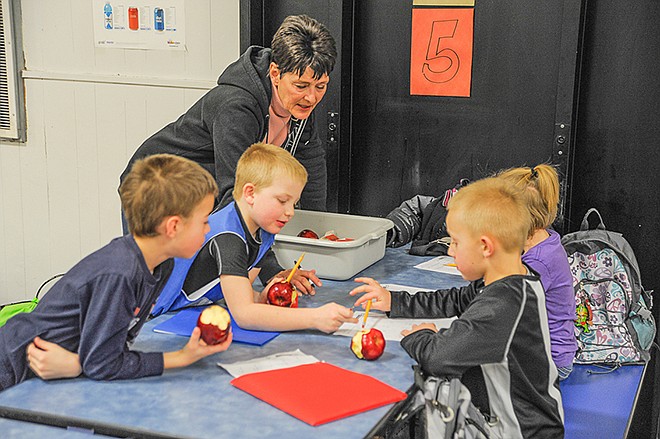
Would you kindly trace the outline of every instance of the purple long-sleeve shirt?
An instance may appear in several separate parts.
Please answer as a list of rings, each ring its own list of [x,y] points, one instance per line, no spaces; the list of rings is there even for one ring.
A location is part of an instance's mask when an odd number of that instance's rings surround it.
[[[559,234],[553,230],[548,229],[549,237],[545,240],[531,248],[522,257],[522,261],[539,274],[546,296],[546,305],[551,342],[552,358],[558,368],[572,365],[577,349],[577,343],[574,333],[575,305],[575,299],[571,273],[566,253],[561,244],[561,239]]]

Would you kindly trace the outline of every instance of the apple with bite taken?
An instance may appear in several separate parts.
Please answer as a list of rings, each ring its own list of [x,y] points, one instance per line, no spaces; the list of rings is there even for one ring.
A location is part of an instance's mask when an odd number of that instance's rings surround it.
[[[203,310],[198,317],[197,324],[201,331],[201,337],[208,345],[215,345],[224,342],[228,337],[231,330],[231,321],[229,313],[223,308],[217,305],[211,305]]]
[[[350,347],[357,358],[372,361],[378,359],[383,353],[385,348],[386,342],[382,332],[374,328],[369,329],[363,329],[357,332],[355,336],[352,338]]]
[[[297,291],[290,282],[282,281],[273,284],[269,289],[267,295],[268,304],[284,307],[297,308],[298,306],[298,295]]]
[[[316,234],[313,230],[307,229],[303,229],[305,230],[300,231],[297,236],[300,237],[308,238],[313,239],[319,239],[319,237],[317,233]]]

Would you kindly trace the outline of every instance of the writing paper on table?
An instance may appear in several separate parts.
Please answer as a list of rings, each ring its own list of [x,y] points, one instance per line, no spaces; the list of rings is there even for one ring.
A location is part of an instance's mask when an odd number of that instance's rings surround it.
[[[427,270],[442,273],[453,275],[461,276],[460,271],[456,268],[454,259],[449,256],[439,256],[437,257],[419,264],[414,267],[415,268]]]
[[[413,325],[417,325],[423,323],[433,323],[438,329],[443,328],[449,328],[452,321],[456,318],[430,319],[398,319],[388,318],[386,315],[371,311],[368,317],[365,329],[375,328],[381,331],[386,340],[401,341],[403,337],[400,332],[406,329],[410,329]],[[333,335],[352,337],[362,329],[361,323],[344,323]],[[356,317],[360,320],[362,315],[356,314]]]
[[[320,361],[317,358],[311,355],[304,354],[299,348],[294,351],[283,352],[239,362],[229,363],[218,362],[217,365],[225,370],[231,375],[236,378],[246,374],[296,366],[318,362]]]
[[[384,314],[378,311],[371,309],[364,329],[375,328],[381,331],[386,340],[401,341],[403,337],[400,332],[406,329],[410,329],[412,325],[424,323],[433,323],[438,329],[443,328],[448,328],[455,318],[423,319],[399,319],[389,318]],[[361,329],[361,322],[365,311],[357,311],[354,316],[358,319],[358,323],[344,323],[333,335],[352,337]],[[406,291],[412,294],[422,291],[429,291],[429,289],[393,284],[383,284],[382,286],[390,291]]]

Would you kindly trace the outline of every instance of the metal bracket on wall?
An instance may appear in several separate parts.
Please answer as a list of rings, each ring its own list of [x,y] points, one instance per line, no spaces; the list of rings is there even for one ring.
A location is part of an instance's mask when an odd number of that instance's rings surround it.
[[[558,219],[563,223],[565,219],[566,210],[568,201],[567,197],[569,193],[568,188],[569,183],[570,167],[571,125],[569,124],[560,122],[555,124],[552,162],[557,168],[560,184],[560,203],[558,215]]]
[[[556,164],[564,163],[568,158],[570,150],[570,124],[558,123],[555,126],[554,136],[553,161]]]
[[[337,112],[329,111],[327,119],[327,142],[337,142],[339,138],[339,113]]]

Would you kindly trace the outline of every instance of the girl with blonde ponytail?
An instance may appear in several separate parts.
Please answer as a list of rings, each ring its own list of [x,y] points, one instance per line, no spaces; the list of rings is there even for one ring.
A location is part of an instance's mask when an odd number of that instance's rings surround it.
[[[556,169],[548,164],[541,164],[534,167],[513,168],[499,172],[496,176],[509,182],[523,191],[532,217],[532,223],[522,258],[523,262],[539,275],[546,294],[546,304],[551,342],[552,356],[559,372],[560,380],[566,379],[572,370],[577,344],[574,334],[575,304],[572,276],[565,251],[561,244],[561,236],[550,227],[557,217],[559,198],[559,181]]]

